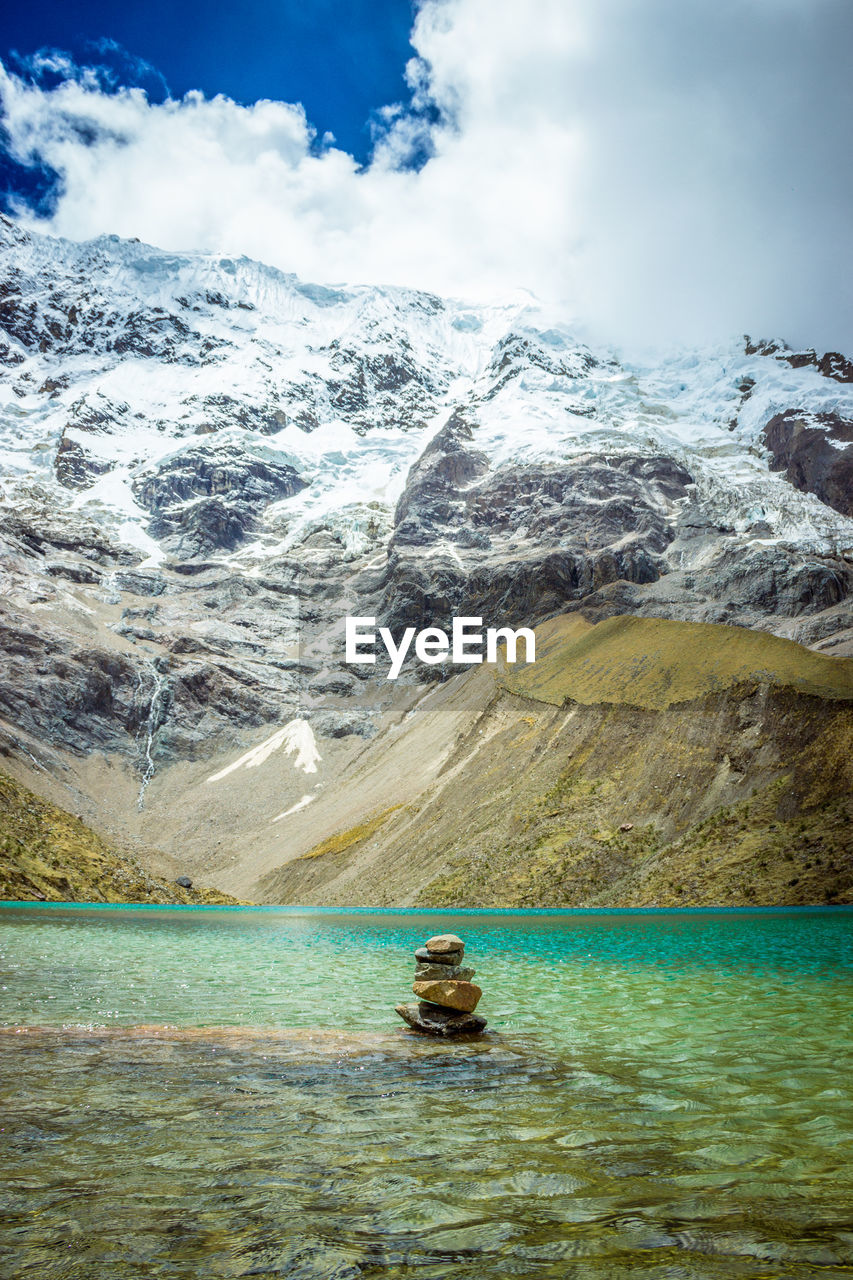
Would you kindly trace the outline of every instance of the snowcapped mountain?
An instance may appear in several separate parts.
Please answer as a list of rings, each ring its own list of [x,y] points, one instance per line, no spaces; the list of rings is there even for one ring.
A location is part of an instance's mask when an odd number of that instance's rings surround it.
[[[491,473],[524,465],[558,465],[590,455],[668,457],[691,473],[691,501],[709,519],[731,524],[739,535],[831,555],[850,544],[850,524],[774,470],[764,434],[772,419],[794,414],[840,455],[849,451],[839,428],[853,416],[853,368],[832,354],[820,364],[767,345],[684,353],[650,368],[618,363],[610,353],[589,350],[561,325],[549,324],[528,297],[481,309],[402,289],[315,287],[249,260],[172,254],[109,236],[83,245],[27,234],[5,219],[0,226],[2,356],[4,367],[1,443],[7,485],[40,483],[61,504],[94,519],[155,563],[180,550],[237,555],[246,566],[287,551],[317,527],[330,530],[350,555],[367,544],[369,527],[386,531],[411,466],[454,411],[463,416]],[[241,509],[222,525],[210,516],[227,493]]]
[[[141,805],[158,770],[252,745],[254,730],[310,734],[319,761],[354,752],[449,672],[413,664],[397,686],[384,679],[386,667],[355,668],[344,663],[343,618],[371,615],[391,627],[447,625],[454,614],[482,615],[485,625],[530,624],[576,609],[592,623],[618,614],[745,625],[838,654],[853,652],[853,365],[838,353],[791,352],[781,343],[744,341],[639,364],[588,344],[525,295],[485,308],[402,289],[314,286],[248,259],[171,253],[110,236],[81,245],[30,233],[0,218],[0,418],[2,554],[0,717],[6,748],[54,775],[97,750],[121,764]],[[310,802],[302,779],[270,804],[279,817]]]

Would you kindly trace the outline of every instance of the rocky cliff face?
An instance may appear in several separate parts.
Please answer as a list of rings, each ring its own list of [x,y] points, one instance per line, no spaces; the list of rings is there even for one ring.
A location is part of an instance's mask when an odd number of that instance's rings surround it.
[[[343,617],[366,614],[391,627],[446,625],[454,614],[482,615],[485,625],[530,625],[571,609],[592,622],[622,615],[733,624],[787,637],[832,654],[853,653],[853,532],[848,461],[853,394],[847,360],[748,341],[639,366],[588,346],[522,296],[486,308],[399,289],[321,288],[244,259],[172,254],[109,236],[83,245],[32,235],[0,219],[0,447],[4,461],[0,486],[0,735],[24,779],[72,789],[92,819],[144,842],[140,821],[160,805],[165,840],[191,838],[186,820],[166,818],[170,792],[180,806],[187,769],[232,758],[294,721],[306,724],[324,761],[322,787],[452,671],[410,663],[393,685],[385,670],[344,663]],[[291,771],[275,809],[301,803],[303,781]]]
[[[807,411],[789,410],[770,419],[763,433],[763,438],[771,456],[771,469],[784,472],[786,478],[798,489],[813,493],[828,505],[848,516],[853,515],[853,422],[831,412],[811,416]]]

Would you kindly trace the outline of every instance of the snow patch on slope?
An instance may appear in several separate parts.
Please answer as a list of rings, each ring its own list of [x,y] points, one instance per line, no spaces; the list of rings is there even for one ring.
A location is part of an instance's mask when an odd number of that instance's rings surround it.
[[[317,797],[310,794],[305,794],[299,801],[283,812],[274,817],[271,821],[274,823],[301,810],[311,803]]]
[[[298,718],[291,721],[263,743],[249,751],[227,767],[206,779],[207,784],[217,782],[240,768],[253,768],[262,765],[272,754],[283,748],[286,755],[296,754],[292,766],[306,774],[317,772],[317,763],[322,761],[313,732],[307,721]]]

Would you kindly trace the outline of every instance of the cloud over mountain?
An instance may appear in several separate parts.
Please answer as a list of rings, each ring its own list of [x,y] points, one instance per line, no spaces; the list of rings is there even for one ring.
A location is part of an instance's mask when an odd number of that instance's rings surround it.
[[[846,274],[853,178],[846,160],[853,92],[848,72],[853,13],[844,1],[724,0],[713,6],[662,0],[535,0],[523,10],[508,0],[424,0],[411,37],[418,56],[408,67],[411,101],[378,111],[375,153],[365,168],[327,139],[318,139],[299,104],[263,101],[244,106],[222,96],[152,102],[140,88],[112,89],[96,76],[68,73],[50,88],[3,71],[0,83],[9,149],[18,160],[46,165],[60,175],[55,208],[43,228],[76,239],[113,231],[163,246],[243,253],[317,280],[382,281],[483,298],[524,286],[618,340],[708,338],[748,329],[822,347],[853,348],[853,309]]]

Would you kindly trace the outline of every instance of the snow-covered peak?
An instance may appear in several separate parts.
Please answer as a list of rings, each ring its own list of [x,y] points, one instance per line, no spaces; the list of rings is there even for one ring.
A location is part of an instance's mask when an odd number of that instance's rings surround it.
[[[332,532],[349,556],[384,538],[409,468],[454,410],[462,409],[492,469],[531,461],[557,463],[592,452],[668,454],[690,470],[712,510],[736,520],[758,510],[769,534],[818,549],[851,545],[850,521],[770,470],[761,435],[770,418],[792,411],[853,421],[853,384],[839,379],[839,366],[792,359],[782,345],[748,346],[740,338],[723,348],[681,353],[651,365],[616,360],[611,352],[589,349],[523,292],[487,308],[401,288],[314,285],[249,259],[197,253],[176,254],[109,235],[84,244],[25,232],[8,219],[0,219],[0,354],[6,369],[0,394],[0,434],[7,499],[35,480],[64,504],[70,502],[155,558],[194,546],[247,563],[292,548],[320,526]],[[228,465],[202,467],[200,483],[166,511],[157,487],[174,495],[174,476],[184,454],[192,465],[220,448]],[[243,503],[225,538],[213,507],[228,493]],[[180,528],[189,521],[193,538],[181,541]]]

